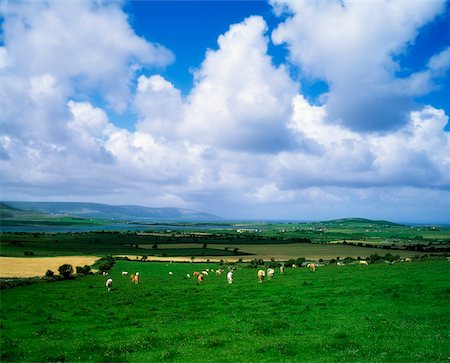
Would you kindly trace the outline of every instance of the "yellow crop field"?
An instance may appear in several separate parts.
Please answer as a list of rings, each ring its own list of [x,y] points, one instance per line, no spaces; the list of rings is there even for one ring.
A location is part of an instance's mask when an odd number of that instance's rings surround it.
[[[56,274],[58,274],[58,268],[64,264],[71,264],[75,270],[76,266],[92,265],[100,257],[92,256],[64,256],[60,257],[49,257],[37,258],[15,257],[0,257],[0,277],[27,277],[44,276],[47,270],[51,270]]]

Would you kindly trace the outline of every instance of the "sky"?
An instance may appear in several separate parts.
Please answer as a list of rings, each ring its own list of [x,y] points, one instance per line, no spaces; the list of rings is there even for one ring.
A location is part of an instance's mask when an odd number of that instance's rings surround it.
[[[62,1],[0,1],[0,199],[28,201],[72,201],[196,209],[230,219],[322,220],[347,217],[361,217],[411,223],[450,223],[450,78],[450,2],[437,0],[409,1],[204,1]]]

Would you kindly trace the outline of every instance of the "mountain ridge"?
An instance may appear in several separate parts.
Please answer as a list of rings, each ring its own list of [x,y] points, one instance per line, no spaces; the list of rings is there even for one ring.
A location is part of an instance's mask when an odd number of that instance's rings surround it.
[[[135,205],[113,205],[98,203],[72,202],[35,202],[13,201],[2,201],[2,203],[11,207],[27,211],[52,214],[58,214],[86,218],[147,221],[156,220],[180,220],[184,221],[213,220],[220,220],[221,218],[215,215],[190,209],[170,207],[155,208]]]

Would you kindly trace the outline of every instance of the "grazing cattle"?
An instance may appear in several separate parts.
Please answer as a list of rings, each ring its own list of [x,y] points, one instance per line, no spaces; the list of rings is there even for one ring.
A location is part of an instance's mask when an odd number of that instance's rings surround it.
[[[107,276],[109,274],[107,272],[103,271],[103,276]]]
[[[170,275],[173,275],[173,273],[171,272],[167,273]]]
[[[269,268],[267,271],[267,275],[269,279],[273,279],[272,278],[274,275],[275,270],[273,268]]]
[[[368,262],[364,260],[360,260],[358,264],[361,265],[368,265]]]
[[[187,274],[186,277],[189,278],[190,278],[190,274]]]
[[[223,270],[222,269],[218,269],[217,271],[216,269],[216,275],[220,276],[222,274]]]
[[[310,263],[306,266],[312,271],[315,272],[316,270],[316,264],[314,263]]]
[[[208,276],[208,271],[204,270],[202,272],[203,275]]]
[[[410,262],[412,261],[411,258],[408,258],[408,257],[404,259],[404,262],[412,263]]]
[[[230,270],[227,274],[227,280],[228,284],[232,284],[233,280],[233,272],[231,271]]]
[[[199,272],[195,271],[193,274],[194,277],[197,277],[201,274]]]
[[[107,286],[108,291],[111,291],[113,281],[111,278],[107,280],[106,283],[106,288]]]
[[[129,274],[128,273],[127,271],[122,271],[122,275],[124,276]]]
[[[281,265],[280,268],[280,273],[283,274],[285,270],[285,266],[283,265]]]
[[[263,282],[265,277],[265,273],[264,270],[259,270],[257,274],[258,278],[258,282],[261,283]]]
[[[198,284],[201,285],[204,279],[204,276],[201,274],[199,274],[197,280],[198,278]]]
[[[337,262],[336,265],[339,266],[344,266],[344,263],[340,262]]]
[[[130,279],[132,283],[134,282],[135,284],[139,284],[139,272],[135,273],[137,274],[132,274],[130,275]]]
[[[296,264],[292,264],[292,268],[297,268],[297,265]],[[281,268],[280,269],[281,271]]]

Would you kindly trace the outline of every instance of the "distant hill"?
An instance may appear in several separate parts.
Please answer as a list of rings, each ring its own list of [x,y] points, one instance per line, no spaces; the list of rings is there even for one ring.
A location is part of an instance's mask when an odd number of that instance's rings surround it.
[[[383,220],[373,220],[362,218],[341,218],[343,219],[338,219],[321,222],[322,223],[346,224],[352,224],[369,225],[367,224],[376,225],[380,225],[399,226],[403,226],[400,224],[398,224],[391,222]]]
[[[95,203],[69,202],[28,202],[8,201],[3,203],[12,208],[55,215],[65,215],[86,218],[143,221],[157,221],[161,220],[172,221],[208,221],[219,220],[220,217],[210,214],[189,209],[173,208],[154,208],[132,205],[110,205]]]
[[[0,202],[0,218],[1,220],[12,219],[41,219],[45,217],[46,215],[42,213],[24,210],[16,208],[4,203],[5,202]]]

